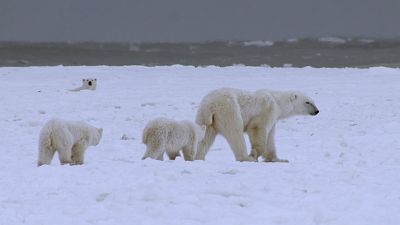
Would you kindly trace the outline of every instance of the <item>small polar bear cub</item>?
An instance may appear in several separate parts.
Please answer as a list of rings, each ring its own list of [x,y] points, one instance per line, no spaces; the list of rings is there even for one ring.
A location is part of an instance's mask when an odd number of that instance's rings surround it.
[[[61,164],[66,164],[68,163],[74,165],[84,163],[84,158],[85,150],[90,146],[97,146],[102,136],[103,129],[94,127],[87,123],[82,121],[69,121],[61,119],[50,119],[41,130],[39,137],[39,156],[37,165],[40,166],[46,164],[50,164],[56,151],[58,152],[59,159]]]
[[[185,161],[193,161],[197,150],[198,142],[204,138],[206,126],[201,126],[189,121],[179,121],[163,118],[156,118],[148,123],[143,131],[143,143],[147,145],[146,152],[142,158],[143,160],[149,157],[158,160],[163,160],[164,151],[166,152],[170,160],[175,160],[176,156],[181,156],[179,152],[182,148]]]
[[[88,78],[86,79],[82,79],[82,86],[74,89],[69,90],[71,91],[75,91],[88,90],[96,90],[97,84],[97,79]]]

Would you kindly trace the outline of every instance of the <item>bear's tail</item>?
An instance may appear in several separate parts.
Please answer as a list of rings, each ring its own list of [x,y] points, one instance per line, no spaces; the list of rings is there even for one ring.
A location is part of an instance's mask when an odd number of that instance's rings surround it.
[[[160,136],[160,129],[158,129],[154,127],[150,124],[149,124],[144,128],[142,136],[142,143],[145,144],[149,144],[147,143],[151,142],[151,136]]]
[[[207,105],[201,105],[199,109],[198,110],[196,117],[196,123],[200,125],[204,125],[208,126],[212,125],[213,121],[213,114]]]
[[[40,132],[39,143],[39,154],[37,164],[39,166],[46,164],[50,164],[53,156],[54,155],[54,151],[52,147],[51,135],[51,131],[47,130],[42,130],[41,134]]]
[[[148,129],[149,131],[148,127],[144,127],[146,128],[143,130],[142,138],[142,142],[143,144],[147,144],[148,136]]]

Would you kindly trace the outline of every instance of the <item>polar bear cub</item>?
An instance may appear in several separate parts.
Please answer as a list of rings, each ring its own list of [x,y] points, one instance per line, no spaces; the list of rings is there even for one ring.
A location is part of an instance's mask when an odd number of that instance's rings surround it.
[[[175,160],[176,156],[180,156],[179,150],[183,150],[184,159],[187,161],[193,161],[197,150],[198,142],[204,138],[206,126],[201,126],[189,121],[179,121],[163,118],[156,118],[148,123],[143,131],[143,143],[147,145],[147,149],[142,159],[151,158],[159,160],[163,160],[164,151],[166,152],[170,160]]]
[[[82,86],[78,87],[79,88],[72,89],[69,91],[73,91],[90,90],[96,90],[97,86],[97,80],[96,78],[92,79],[94,78],[88,78],[86,79],[82,79]]]
[[[53,157],[57,150],[59,158],[61,164],[83,164],[85,151],[90,146],[97,146],[102,136],[103,128],[96,128],[85,122],[81,121],[69,121],[55,118],[48,121],[41,130],[39,137],[39,156],[37,165],[40,166],[46,164],[50,164]]]

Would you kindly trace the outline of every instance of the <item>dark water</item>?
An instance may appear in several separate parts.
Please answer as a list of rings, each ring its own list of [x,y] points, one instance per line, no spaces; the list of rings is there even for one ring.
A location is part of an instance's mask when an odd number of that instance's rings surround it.
[[[227,66],[238,64],[254,66],[267,65],[274,67],[290,66],[297,67],[311,66],[316,67],[362,67],[379,66],[400,67],[400,39],[382,40],[346,39],[308,39],[271,42],[241,42],[237,41],[227,42],[183,43],[61,43],[28,43],[0,42],[0,66],[40,66],[63,65],[146,65],[150,66],[178,64],[200,66],[210,65]]]

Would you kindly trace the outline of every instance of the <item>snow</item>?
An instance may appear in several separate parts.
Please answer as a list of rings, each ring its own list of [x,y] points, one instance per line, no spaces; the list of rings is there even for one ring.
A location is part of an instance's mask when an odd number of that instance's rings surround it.
[[[286,40],[288,43],[296,43],[300,40],[297,38],[290,38]]]
[[[394,225],[400,223],[400,111],[400,70],[387,68],[353,69],[276,68],[239,66],[222,68],[213,66],[200,68],[179,66],[157,67],[130,66],[120,67],[59,67],[0,68],[0,125],[1,129],[0,200],[0,224],[58,225],[103,224],[219,224],[353,224],[377,224]],[[184,162],[181,158],[175,161],[140,160],[146,147],[141,143],[141,132],[148,120],[161,116],[178,119],[193,119],[200,100],[209,91],[221,87],[233,87],[251,90],[266,88],[277,90],[300,90],[312,96],[321,112],[317,117],[296,117],[279,122],[277,129],[277,149],[279,158],[288,159],[290,163],[235,162],[229,147],[223,138],[218,137],[205,161]],[[56,156],[50,166],[36,167],[39,129],[52,117],[86,121],[92,125],[104,128],[103,138],[98,146],[88,148],[85,165],[80,166],[60,166]],[[97,91],[68,92],[70,88],[80,85],[81,78],[94,77],[98,79]]]
[[[266,40],[258,40],[256,41],[247,41],[243,42],[243,45],[246,46],[250,46],[265,47],[269,47],[274,45],[274,42]]]
[[[360,39],[359,42],[367,44],[372,43],[376,42],[374,41],[376,40],[368,39]]]
[[[319,38],[317,39],[321,42],[326,42],[336,44],[343,44],[347,42],[346,40],[341,38],[335,37],[321,37],[323,38]]]

